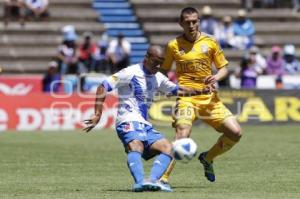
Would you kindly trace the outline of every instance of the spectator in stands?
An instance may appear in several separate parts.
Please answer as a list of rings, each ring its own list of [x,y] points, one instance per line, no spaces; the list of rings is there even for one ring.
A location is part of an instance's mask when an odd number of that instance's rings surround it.
[[[87,71],[91,71],[95,61],[95,57],[98,52],[98,49],[97,44],[92,41],[93,34],[90,32],[84,32],[83,37],[84,37],[84,41],[79,47],[79,63],[81,68],[85,68]]]
[[[284,60],[281,53],[282,50],[281,49],[279,46],[273,46],[271,51],[271,55],[267,58],[267,67],[266,71],[268,75],[273,75],[282,76],[284,73]]]
[[[296,13],[300,11],[300,0],[293,0],[293,9],[295,13],[296,11]]]
[[[241,3],[244,8],[249,12],[251,12],[253,8],[254,3],[258,4],[258,7],[270,8],[279,7],[279,1],[281,0],[261,0],[263,1],[256,0],[258,1],[250,0],[241,0]]]
[[[115,72],[120,70],[128,66],[130,62],[129,58],[130,58],[131,49],[131,45],[130,42],[125,39],[123,34],[121,32],[118,36],[118,38],[113,40],[109,43],[108,50],[108,54],[111,65],[111,73],[115,73]]]
[[[24,15],[24,4],[23,0],[5,0],[4,5],[4,24],[6,27],[11,19],[15,19],[19,20],[21,25],[24,26],[25,22]]]
[[[249,57],[251,62],[250,63],[255,67],[256,71],[260,74],[265,74],[266,72],[267,65],[266,60],[260,52],[259,48],[256,46],[252,46],[249,50]]]
[[[85,72],[83,67],[82,69],[78,63],[77,44],[76,46],[77,35],[74,26],[70,25],[63,27],[62,31],[63,33],[63,40],[62,44],[58,47],[58,52],[57,56],[60,70],[61,75],[62,74],[79,74],[83,72]]]
[[[296,58],[295,46],[290,44],[284,46],[284,64],[285,72],[288,74],[294,75],[295,74],[299,74],[300,72],[300,64],[298,60]]]
[[[236,73],[236,76],[241,79],[241,88],[249,89],[253,89],[256,88],[256,81],[259,74],[255,68],[250,58],[251,57],[244,57],[241,62],[240,67]]]
[[[239,10],[238,13],[238,19],[235,20],[233,24],[234,32],[236,36],[236,47],[243,50],[245,49],[249,49],[253,44],[253,39],[255,32],[255,28],[252,21],[246,16],[246,11],[244,10]]]
[[[229,16],[224,16],[221,22],[221,23],[218,24],[215,34],[216,39],[218,40],[222,48],[231,48],[235,46],[235,37],[232,22],[232,18]]]
[[[96,72],[101,72],[106,73],[106,71],[108,68],[109,59],[108,58],[107,51],[108,45],[108,41],[106,39],[102,39],[98,41],[98,49],[95,56],[95,61],[92,66],[92,70]]]
[[[200,21],[200,29],[201,31],[211,35],[215,35],[215,34],[217,27],[218,23],[217,22],[212,15],[212,11],[210,6],[204,6],[202,10],[202,15]]]
[[[54,92],[56,93],[59,92],[61,83],[60,85],[61,76],[58,72],[58,64],[54,61],[50,61],[48,65],[48,69],[43,78],[42,82],[42,86],[43,92],[51,93]]]
[[[26,16],[30,18],[37,18],[48,19],[49,15],[48,9],[49,3],[49,1],[47,0],[25,0],[26,8],[27,6]]]

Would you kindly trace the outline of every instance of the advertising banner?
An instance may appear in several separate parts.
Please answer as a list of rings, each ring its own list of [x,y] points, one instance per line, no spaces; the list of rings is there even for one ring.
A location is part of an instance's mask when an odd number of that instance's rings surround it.
[[[7,75],[3,76],[4,75],[0,76],[0,94],[9,95],[16,95],[23,96],[32,93],[40,93],[42,90],[42,84],[41,84],[43,76],[41,75]]]
[[[5,131],[9,129],[22,131],[41,130],[66,130],[79,129],[83,127],[82,121],[89,118],[94,112],[94,95],[62,95],[54,96],[42,93],[34,93],[23,96],[6,95],[0,94],[0,131]],[[299,124],[300,120],[300,92],[296,90],[282,90],[278,91],[266,90],[221,90],[218,94],[223,102],[237,118],[241,124],[252,124],[256,125],[265,124]],[[176,98],[160,97],[158,100],[156,97],[154,102],[148,110],[150,121],[156,125],[171,126],[172,120],[172,113]],[[114,94],[107,96],[104,106],[104,109],[101,120],[97,128],[113,128],[117,111],[118,99]],[[197,120],[195,124],[202,124],[201,120]]]
[[[218,92],[220,98],[225,105],[237,118],[240,123],[255,124],[255,125],[264,124],[299,124],[300,120],[300,94],[299,90],[222,90]],[[175,103],[174,98],[170,99],[164,99],[156,101],[151,107],[149,113],[151,120],[158,125],[172,122],[172,108]],[[196,121],[196,123],[200,124],[200,121]]]
[[[41,93],[37,93],[33,94],[29,94],[25,96],[9,96],[0,94],[0,98],[1,102],[0,107],[0,131],[5,131],[9,129],[22,131],[43,130],[69,130],[82,128],[83,120],[85,119],[89,119],[94,112],[94,97],[90,96],[87,97],[78,95],[65,95],[53,96]],[[116,114],[117,98],[113,95],[108,95],[104,105],[104,109],[101,120],[97,127],[98,128],[108,128],[114,126],[114,123]]]

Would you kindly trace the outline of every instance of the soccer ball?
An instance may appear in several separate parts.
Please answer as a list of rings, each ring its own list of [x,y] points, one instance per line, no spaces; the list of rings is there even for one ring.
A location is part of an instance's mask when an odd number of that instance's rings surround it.
[[[177,140],[173,142],[173,148],[174,156],[176,160],[179,160],[186,163],[187,162],[189,161],[196,155],[197,151],[197,144],[190,138],[184,138]]]

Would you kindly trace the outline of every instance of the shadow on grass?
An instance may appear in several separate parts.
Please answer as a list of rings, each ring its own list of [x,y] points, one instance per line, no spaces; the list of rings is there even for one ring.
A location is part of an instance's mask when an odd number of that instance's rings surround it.
[[[198,190],[205,189],[206,187],[207,186],[192,185],[190,186],[172,186],[173,192],[189,192],[193,190],[197,191]],[[134,192],[130,189],[107,189],[103,191],[114,192]],[[148,192],[152,192],[150,191],[145,191]],[[157,192],[162,192],[160,191],[159,191]],[[137,193],[139,193],[138,191]]]
[[[106,190],[103,191],[114,192],[134,192],[130,189],[108,189]]]

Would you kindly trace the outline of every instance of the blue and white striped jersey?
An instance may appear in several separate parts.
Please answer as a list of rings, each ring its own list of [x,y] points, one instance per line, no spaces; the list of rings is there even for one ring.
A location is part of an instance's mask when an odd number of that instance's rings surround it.
[[[156,93],[159,91],[176,94],[178,90],[178,86],[172,82],[165,76],[162,73],[158,72],[154,75],[147,72],[144,68],[142,64],[137,64],[128,67],[112,75],[102,82],[102,84],[107,92],[117,88],[119,99],[118,112],[116,120],[116,126],[124,122],[128,122],[135,121],[151,125],[147,120],[148,116],[148,110],[151,104]]]

